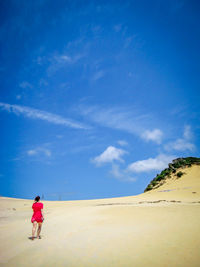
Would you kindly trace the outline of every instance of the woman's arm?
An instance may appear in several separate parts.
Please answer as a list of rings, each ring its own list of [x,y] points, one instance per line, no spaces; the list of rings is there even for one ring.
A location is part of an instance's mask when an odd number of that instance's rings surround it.
[[[41,211],[42,217],[44,220],[44,213],[42,208]]]

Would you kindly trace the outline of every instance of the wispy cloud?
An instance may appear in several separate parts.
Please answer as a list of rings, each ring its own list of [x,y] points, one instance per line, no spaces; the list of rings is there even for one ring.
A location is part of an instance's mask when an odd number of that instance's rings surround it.
[[[72,128],[79,129],[88,129],[88,127],[87,126],[75,121],[63,117],[55,114],[40,110],[24,106],[17,105],[13,105],[5,103],[0,102],[0,108],[8,112],[11,112],[17,115],[23,114],[25,116],[32,119],[38,119],[46,121],[53,124],[61,125]]]
[[[37,148],[30,150],[27,151],[27,154],[30,156],[34,156],[39,154],[40,155],[42,154],[48,157],[51,157],[51,151],[48,149],[40,147],[37,147]]]
[[[96,106],[81,106],[80,109],[81,113],[88,118],[93,121],[103,126],[116,129],[123,130],[130,133],[137,133],[137,134],[141,131],[142,133],[142,128],[139,124],[138,122],[139,120],[138,116],[134,115],[133,113],[126,109],[112,108],[103,108]]]
[[[195,145],[193,143],[186,141],[188,140],[182,139],[180,138],[173,142],[171,142],[165,145],[165,150],[169,151],[173,150],[182,151],[194,151],[195,149]]]
[[[64,54],[58,54],[51,57],[47,60],[50,62],[49,68],[48,66],[47,71],[48,75],[50,75],[54,73],[61,68],[62,68],[68,65],[72,65],[76,63],[82,58],[86,55],[84,54],[79,54],[73,55],[73,56],[66,53],[62,53]]]
[[[125,150],[120,149],[113,146],[109,146],[105,151],[98,156],[93,159],[92,162],[93,162],[97,165],[100,165],[104,163],[110,163],[108,162],[118,161],[123,162],[122,156],[127,153]]]
[[[118,140],[117,143],[121,146],[127,146],[128,144],[128,142],[124,140]]]
[[[162,138],[163,134],[161,130],[159,129],[156,129],[152,130],[147,130],[141,135],[144,140],[149,141],[153,141],[157,143],[158,144],[160,144],[162,142]]]
[[[194,151],[195,149],[195,145],[191,142],[192,136],[191,126],[187,125],[184,128],[183,137],[181,138],[179,138],[174,141],[167,143],[164,147],[166,151],[176,150],[177,151]]]
[[[182,151],[187,151],[185,150],[194,151],[195,149],[195,145],[192,143],[182,138],[178,138],[180,139],[176,139],[174,142],[170,142],[164,146],[165,150],[169,151],[173,150]]]
[[[109,128],[121,130],[138,136],[142,139],[147,141],[152,141],[158,144],[161,143],[162,131],[157,128],[152,130],[148,130],[146,124],[152,121],[152,117],[148,114],[144,114],[142,115],[127,108],[102,108],[98,106],[79,106],[79,109],[82,115],[86,117],[94,122],[99,124],[105,127],[109,127]]]
[[[96,81],[102,78],[105,74],[105,72],[101,70],[99,71],[98,71],[93,75],[92,80],[92,81]]]
[[[61,139],[63,138],[63,135],[56,135],[56,138]]]
[[[24,89],[27,88],[32,88],[33,86],[33,85],[26,81],[24,81],[20,83],[19,86]]]
[[[149,158],[145,160],[143,160],[137,161],[132,163],[128,166],[127,171],[135,173],[146,172],[152,171],[155,170],[161,170],[167,167],[170,162],[176,157],[172,155],[170,155],[161,154],[154,158]]]
[[[75,57],[74,59],[71,57],[67,55],[63,54],[64,55],[60,54],[62,55],[56,56],[55,55],[54,60],[58,63],[69,63],[76,62]]]
[[[192,134],[191,127],[190,125],[185,125],[183,135],[184,139],[187,139],[188,140],[192,138]]]
[[[110,172],[111,175],[115,178],[121,181],[125,181],[134,182],[137,180],[136,178],[131,176],[125,171],[120,169],[119,165],[115,164],[112,164],[112,168]]]

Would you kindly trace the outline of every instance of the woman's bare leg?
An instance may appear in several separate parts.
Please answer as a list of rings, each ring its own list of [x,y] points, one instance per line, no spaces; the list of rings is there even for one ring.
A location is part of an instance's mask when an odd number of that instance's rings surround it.
[[[41,229],[42,227],[42,223],[38,223],[37,237],[38,239],[40,236]]]
[[[37,225],[37,222],[35,221],[33,222],[32,235],[32,241],[34,239]]]

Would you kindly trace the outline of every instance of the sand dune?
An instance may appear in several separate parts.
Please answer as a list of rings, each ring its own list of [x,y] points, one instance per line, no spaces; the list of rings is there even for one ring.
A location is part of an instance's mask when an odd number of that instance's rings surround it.
[[[165,184],[158,188],[136,196],[116,198],[79,201],[43,201],[45,208],[45,220],[43,226],[41,240],[30,241],[32,223],[31,225],[30,220],[32,213],[31,206],[33,201],[24,199],[0,198],[0,266],[47,266],[92,267],[96,266],[103,267],[133,267],[141,266],[156,267],[183,266],[188,267],[200,267],[200,166],[195,165],[183,170],[185,174],[181,178],[171,177]]]

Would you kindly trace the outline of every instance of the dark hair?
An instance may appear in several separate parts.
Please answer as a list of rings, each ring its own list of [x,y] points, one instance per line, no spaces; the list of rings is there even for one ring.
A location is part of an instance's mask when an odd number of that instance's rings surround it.
[[[40,200],[40,196],[36,196],[35,199],[36,203],[37,202]]]

